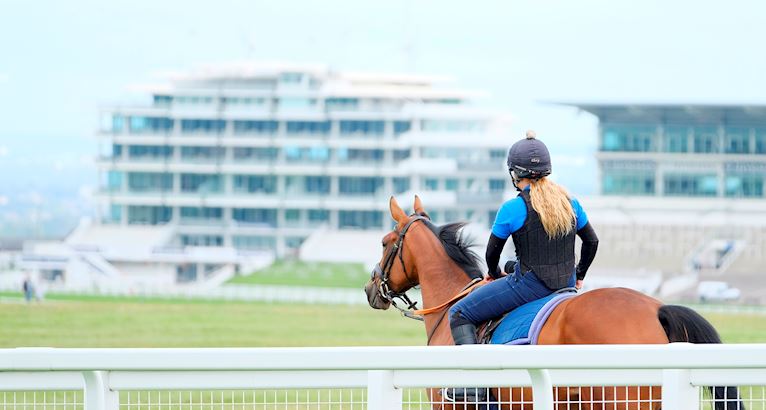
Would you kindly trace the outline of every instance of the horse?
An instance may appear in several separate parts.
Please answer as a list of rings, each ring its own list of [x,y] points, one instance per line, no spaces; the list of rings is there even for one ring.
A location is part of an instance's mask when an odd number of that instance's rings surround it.
[[[375,309],[388,309],[392,304],[410,316],[415,305],[406,295],[405,291],[420,285],[423,306],[422,313],[428,345],[454,345],[447,319],[449,306],[484,277],[480,259],[471,249],[473,245],[461,232],[466,223],[453,223],[438,227],[432,223],[419,197],[415,195],[413,215],[407,215],[392,195],[389,201],[389,210],[396,227],[382,238],[382,257],[364,288],[370,306]],[[605,288],[590,291],[564,301],[551,313],[538,338],[538,344],[666,344],[670,342],[721,343],[718,333],[708,321],[689,308],[664,304],[656,299],[627,288]],[[579,389],[557,388],[556,396],[564,401],[562,409],[660,409],[661,387],[646,387]],[[492,389],[493,395],[503,409],[530,410],[531,388]],[[716,410],[743,409],[736,387],[711,387]],[[467,408],[465,404],[445,402],[439,389],[428,389],[433,408],[442,410]],[[405,302],[405,309],[395,304],[397,298]],[[579,408],[572,403],[583,403]]]

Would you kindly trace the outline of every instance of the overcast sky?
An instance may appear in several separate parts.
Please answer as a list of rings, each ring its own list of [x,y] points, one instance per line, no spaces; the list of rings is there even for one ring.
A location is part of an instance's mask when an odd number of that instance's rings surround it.
[[[766,2],[758,1],[475,1],[416,0],[356,1],[245,0],[200,2],[185,0],[81,0],[61,1],[1,0],[0,15],[0,198],[16,195],[11,187],[49,192],[53,186],[77,193],[96,183],[91,160],[96,144],[93,134],[98,125],[98,105],[136,98],[125,91],[127,85],[157,81],[153,74],[167,69],[182,70],[203,63],[250,59],[326,63],[335,69],[411,72],[452,76],[458,87],[484,89],[492,95],[478,103],[510,113],[515,118],[509,145],[531,127],[550,145],[554,155],[554,173],[575,192],[590,193],[594,184],[595,119],[570,108],[547,105],[540,101],[689,102],[763,103],[766,95],[764,40],[766,36]]]

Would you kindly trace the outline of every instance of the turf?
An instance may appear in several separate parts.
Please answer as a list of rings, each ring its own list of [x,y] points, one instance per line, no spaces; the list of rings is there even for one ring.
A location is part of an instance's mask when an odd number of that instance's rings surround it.
[[[345,288],[361,288],[370,276],[369,272],[362,264],[350,263],[337,263],[307,262],[282,260],[276,262],[271,266],[247,276],[237,276],[230,280],[229,283],[240,284],[259,284],[280,285]]]
[[[266,304],[262,303],[187,301],[182,300],[84,299],[69,298],[68,300],[50,300],[37,304],[26,304],[16,301],[0,304],[0,347],[39,346],[62,347],[255,347],[280,346],[416,345],[425,344],[423,323],[403,318],[396,311],[376,311],[364,306]],[[725,342],[734,343],[766,342],[766,315],[704,314],[719,330]]]

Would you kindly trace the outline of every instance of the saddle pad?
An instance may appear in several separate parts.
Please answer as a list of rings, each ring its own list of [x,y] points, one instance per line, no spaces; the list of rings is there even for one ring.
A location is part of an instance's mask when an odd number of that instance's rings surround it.
[[[535,301],[530,302],[519,307],[512,311],[503,318],[492,334],[490,341],[491,344],[509,344],[513,345],[536,344],[541,330],[546,321],[552,312],[560,303],[577,295],[577,293],[571,292],[565,293],[556,293]]]

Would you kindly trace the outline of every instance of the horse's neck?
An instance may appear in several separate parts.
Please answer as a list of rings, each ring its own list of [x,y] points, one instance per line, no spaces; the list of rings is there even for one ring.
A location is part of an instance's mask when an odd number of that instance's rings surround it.
[[[434,307],[446,302],[459,293],[471,280],[455,262],[450,259],[441,245],[434,238],[434,241],[426,241],[427,245],[423,244],[418,246],[418,251],[414,253],[421,290],[423,306],[426,309]],[[446,307],[443,311],[436,312],[425,316],[424,322],[427,333],[434,331],[433,337],[431,341],[431,345],[447,344],[452,341],[449,335],[449,320],[447,311],[450,307]],[[437,325],[439,329],[434,329]]]

